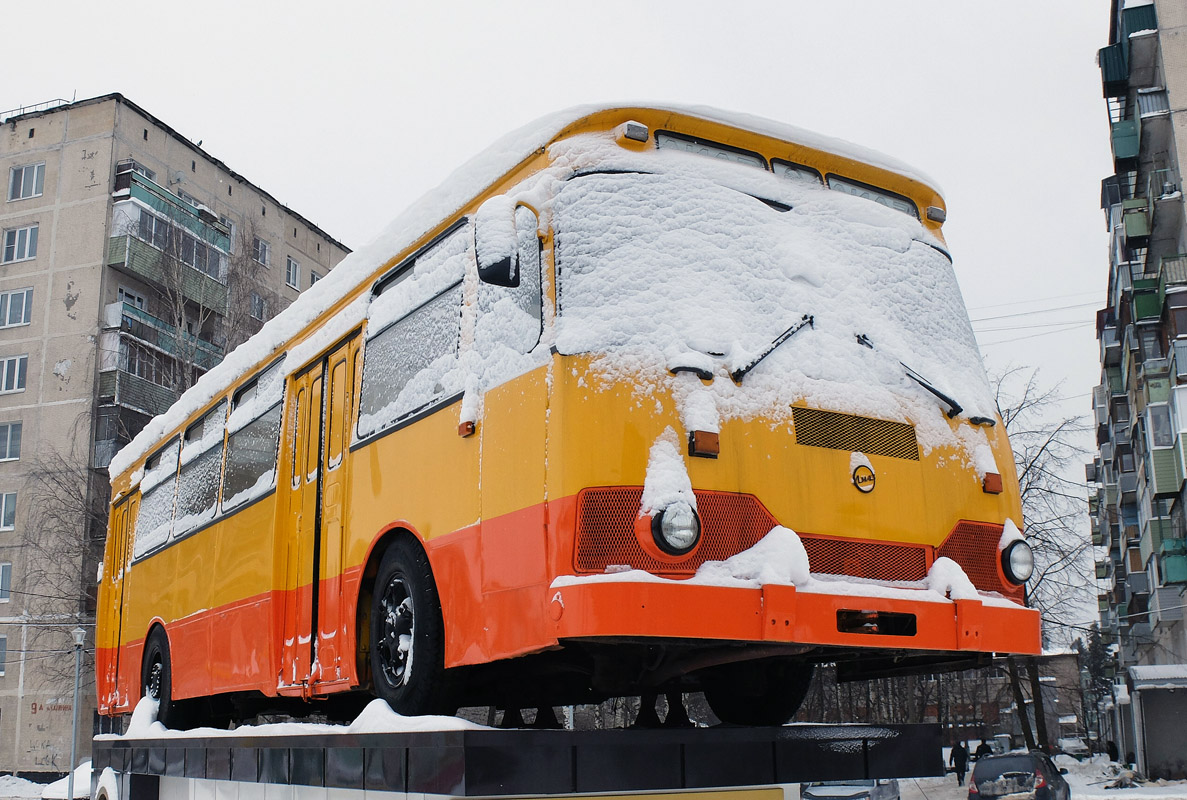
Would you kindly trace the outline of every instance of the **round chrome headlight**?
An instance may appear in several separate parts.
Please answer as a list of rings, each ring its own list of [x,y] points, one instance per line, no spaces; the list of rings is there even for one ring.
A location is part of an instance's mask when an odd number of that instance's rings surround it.
[[[700,534],[700,524],[696,513],[687,503],[680,502],[670,505],[652,518],[652,532],[656,545],[665,553],[676,556],[688,554],[697,544]]]
[[[1034,569],[1034,563],[1033,550],[1027,542],[1019,540],[1009,544],[1002,554],[1002,564],[1005,575],[1011,582],[1022,585],[1032,576]]]

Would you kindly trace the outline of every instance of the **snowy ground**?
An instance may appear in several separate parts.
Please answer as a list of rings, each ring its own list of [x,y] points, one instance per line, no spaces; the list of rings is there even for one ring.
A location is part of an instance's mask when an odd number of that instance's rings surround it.
[[[28,798],[40,798],[45,785],[7,775],[0,775],[0,800],[14,800]]]
[[[1056,758],[1057,764],[1068,769],[1069,773],[1065,777],[1071,786],[1071,800],[1187,800],[1187,781],[1167,782],[1153,782],[1139,788],[1127,789],[1104,789],[1105,785],[1114,781],[1115,771],[1102,757],[1081,763],[1069,757],[1061,756]],[[941,778],[900,779],[900,800],[968,800],[967,784],[958,787],[954,774]],[[795,791],[788,791],[786,800],[798,800],[798,787]]]

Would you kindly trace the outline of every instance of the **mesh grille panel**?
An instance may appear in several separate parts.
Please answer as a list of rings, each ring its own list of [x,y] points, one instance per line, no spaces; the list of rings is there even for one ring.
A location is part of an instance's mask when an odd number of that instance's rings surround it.
[[[917,581],[926,577],[928,568],[927,546],[828,538],[807,534],[801,536],[813,573],[840,575],[889,581]]]
[[[982,591],[998,592],[1011,597],[1020,599],[1023,595],[1023,588],[1006,583],[999,575],[998,561],[999,557],[998,546],[1002,531],[1002,525],[960,521],[937,552],[937,557],[947,557],[960,564],[976,588]]]
[[[911,425],[901,423],[815,409],[795,407],[792,411],[797,444],[919,461],[918,446],[914,429]]]
[[[706,561],[723,560],[753,546],[777,523],[756,498],[750,495],[720,492],[696,491],[697,505],[702,527],[702,543],[694,556],[677,564],[661,562],[644,551],[634,533],[634,524],[639,512],[642,487],[587,488],[578,495],[575,565],[576,572],[603,572],[609,565],[625,565],[659,574],[691,574]]]

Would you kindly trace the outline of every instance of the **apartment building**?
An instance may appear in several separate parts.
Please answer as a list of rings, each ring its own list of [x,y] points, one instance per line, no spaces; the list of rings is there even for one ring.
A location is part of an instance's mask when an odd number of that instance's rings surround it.
[[[1157,764],[1143,763],[1142,720],[1154,725],[1159,714],[1187,712],[1181,702],[1152,704],[1145,714],[1131,707],[1133,666],[1187,664],[1187,484],[1187,243],[1180,153],[1187,154],[1187,6],[1177,0],[1112,0],[1109,42],[1098,54],[1111,137],[1114,173],[1102,181],[1101,202],[1110,236],[1108,290],[1105,307],[1096,315],[1102,375],[1092,397],[1099,454],[1087,468],[1102,631],[1116,644],[1117,674],[1127,676],[1128,688],[1119,683],[1115,704],[1127,707],[1126,723],[1118,712],[1116,738],[1133,743],[1142,771],[1159,775]]]
[[[316,291],[315,284],[349,252],[345,245],[119,93],[75,102],[56,101],[0,114],[0,175],[5,193],[0,208],[0,713],[0,772],[61,773],[68,768],[73,707],[74,650],[71,630],[87,630],[78,744],[83,755],[97,726],[89,643],[93,640],[94,592],[107,498],[106,466],[115,452],[197,378],[303,291]]]

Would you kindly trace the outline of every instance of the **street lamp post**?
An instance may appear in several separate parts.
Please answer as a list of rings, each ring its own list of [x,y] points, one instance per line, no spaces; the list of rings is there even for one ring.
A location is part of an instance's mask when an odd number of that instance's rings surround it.
[[[75,799],[74,786],[74,775],[77,752],[80,678],[81,670],[81,659],[83,647],[85,643],[86,631],[80,627],[76,627],[72,632],[75,656],[75,677],[73,699],[73,713],[71,755],[68,778],[68,798]]]

